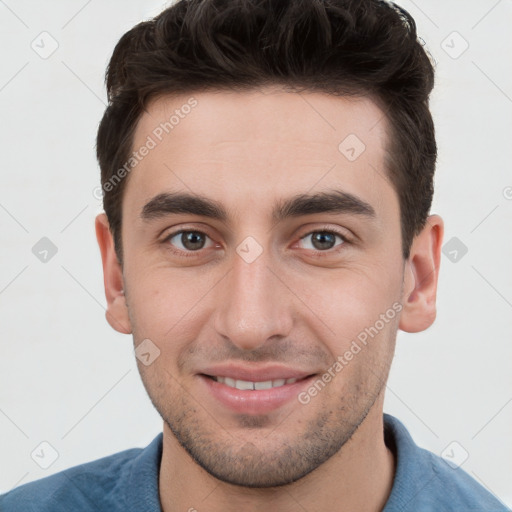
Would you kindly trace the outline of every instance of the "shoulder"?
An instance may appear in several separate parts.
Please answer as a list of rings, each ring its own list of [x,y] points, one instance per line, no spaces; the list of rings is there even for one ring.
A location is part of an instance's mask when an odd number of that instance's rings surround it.
[[[156,447],[161,434],[146,448],[133,448],[86,463],[72,467],[49,476],[20,486],[0,496],[0,511],[5,512],[63,512],[87,510],[108,510],[112,512],[129,508],[125,502],[126,490],[130,485],[134,466],[140,465],[140,460],[145,452],[152,447]]]
[[[450,505],[450,510],[461,510],[462,506],[464,510],[471,511],[499,512],[510,511],[496,497],[460,467],[453,467],[440,457],[427,450],[420,448],[424,452],[426,462],[432,469],[433,477],[431,483],[428,488],[432,490],[434,504]]]
[[[510,510],[497,499],[497,498],[460,467],[454,467],[438,455],[416,445],[406,428],[400,421],[386,413],[384,416],[386,444],[394,451],[397,463],[394,482],[391,493],[384,511],[389,512],[405,511],[426,512],[433,511],[498,512],[506,512]]]

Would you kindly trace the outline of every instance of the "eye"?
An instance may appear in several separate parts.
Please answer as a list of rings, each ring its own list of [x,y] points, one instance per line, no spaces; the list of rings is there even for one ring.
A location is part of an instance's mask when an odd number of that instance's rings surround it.
[[[191,252],[198,251],[205,248],[206,240],[210,238],[204,232],[193,230],[180,230],[180,231],[172,233],[164,239],[164,243],[169,243],[181,251],[186,252]],[[212,242],[210,246],[214,245],[213,241],[209,240]]]
[[[309,237],[311,240],[310,246],[302,247],[307,249],[311,249],[324,252],[340,245],[342,245],[348,240],[342,234],[335,231],[327,230],[316,230],[318,231],[313,231],[307,234],[300,239],[302,241],[307,240]],[[336,244],[336,238],[340,239],[342,243]]]

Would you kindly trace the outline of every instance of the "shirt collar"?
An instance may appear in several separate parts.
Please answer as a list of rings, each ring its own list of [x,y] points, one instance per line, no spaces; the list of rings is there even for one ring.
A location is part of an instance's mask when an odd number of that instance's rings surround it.
[[[146,448],[142,450],[134,460],[128,478],[128,487],[126,495],[125,511],[129,511],[162,512],[160,504],[158,484],[162,453],[163,441],[163,434],[161,431]]]
[[[425,452],[418,448],[405,426],[396,418],[384,412],[384,435],[385,443],[395,456],[395,474],[391,493],[382,512],[390,512],[398,510],[408,510],[406,508],[436,476],[430,463],[425,460]]]

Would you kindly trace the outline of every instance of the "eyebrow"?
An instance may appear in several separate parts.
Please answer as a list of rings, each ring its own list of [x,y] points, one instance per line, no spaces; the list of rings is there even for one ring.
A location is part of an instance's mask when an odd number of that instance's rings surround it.
[[[311,194],[300,194],[278,202],[272,213],[272,221],[279,222],[289,218],[320,213],[351,214],[374,219],[376,215],[374,208],[366,202],[354,195],[340,190],[332,190]],[[207,217],[224,222],[228,221],[229,216],[227,211],[221,203],[204,196],[180,192],[173,193],[165,192],[157,195],[147,202],[142,209],[140,216],[143,221],[147,222],[173,214],[189,214]]]

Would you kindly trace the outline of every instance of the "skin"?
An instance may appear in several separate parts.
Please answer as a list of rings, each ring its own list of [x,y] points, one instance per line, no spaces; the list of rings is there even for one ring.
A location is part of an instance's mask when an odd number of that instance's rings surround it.
[[[161,351],[149,367],[137,362],[147,392],[163,419],[163,454],[159,478],[160,498],[163,511],[296,510],[382,510],[392,489],[395,459],[382,438],[385,385],[394,353],[397,329],[418,333],[433,323],[444,221],[432,214],[421,233],[415,237],[408,261],[402,259],[398,197],[384,170],[387,129],[384,112],[369,98],[342,98],[320,93],[292,93],[275,87],[241,92],[203,92],[193,95],[199,104],[130,172],[122,204],[123,266],[117,261],[106,214],[96,216],[96,232],[102,256],[108,321],[116,331],[133,335],[135,347],[148,337]],[[365,329],[372,325],[397,302],[403,309],[306,405],[294,399],[266,415],[239,414],[219,404],[205,389],[196,372],[218,361],[277,362],[321,376]],[[297,194],[334,190],[348,191],[372,206],[376,214],[373,219],[348,213],[316,213],[274,222],[270,216],[275,203]],[[220,202],[229,214],[226,222],[192,214],[172,214],[148,222],[141,219],[142,206],[159,193],[178,191],[199,194]],[[140,148],[154,129],[192,96],[164,96],[150,103],[137,125],[133,147]],[[366,150],[352,163],[337,149],[341,141],[351,132],[364,142]],[[203,249],[187,251],[180,237],[165,239],[180,228],[206,233]],[[247,264],[235,250],[247,236],[252,236],[262,248],[261,256]],[[336,237],[330,247],[314,245],[314,232],[337,229],[347,240]]]

